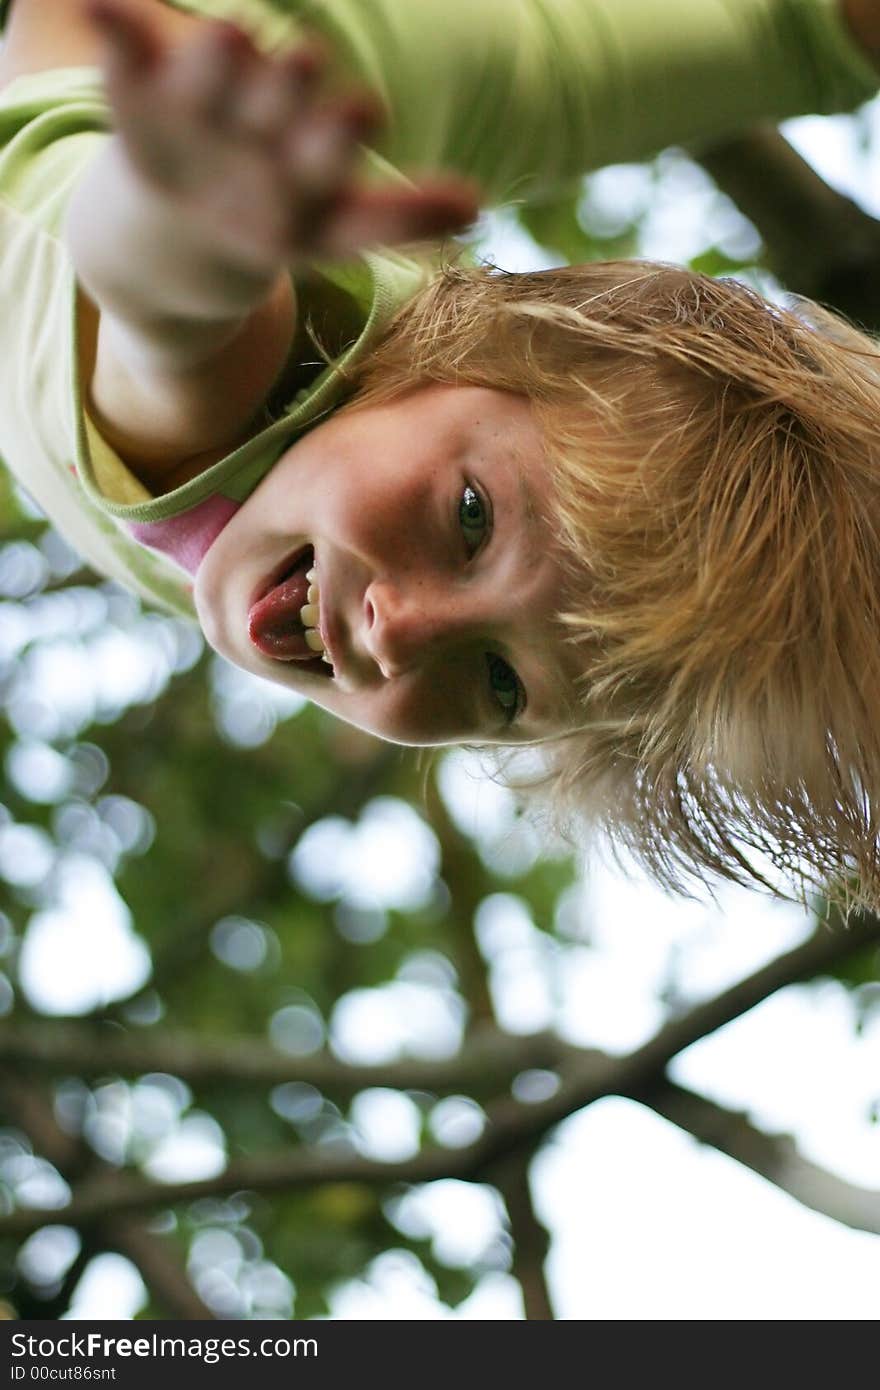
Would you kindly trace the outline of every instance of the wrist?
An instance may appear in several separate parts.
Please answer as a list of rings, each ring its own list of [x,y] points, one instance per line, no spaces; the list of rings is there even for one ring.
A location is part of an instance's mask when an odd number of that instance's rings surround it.
[[[183,213],[171,197],[152,187],[132,165],[118,136],[114,136],[84,177],[70,201],[64,234],[78,275],[93,301],[102,309],[129,323],[157,323],[167,318],[177,323],[237,321],[248,315],[268,294],[282,267],[248,267],[215,244],[209,232]]]

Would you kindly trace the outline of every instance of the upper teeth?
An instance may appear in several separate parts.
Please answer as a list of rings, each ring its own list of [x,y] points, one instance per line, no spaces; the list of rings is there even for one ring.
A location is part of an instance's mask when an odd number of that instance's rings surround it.
[[[320,595],[316,568],[312,567],[306,575],[309,585],[307,592],[307,602],[300,610],[300,619],[305,630],[305,639],[307,644],[316,654],[320,654],[325,662],[332,664],[331,659],[327,653],[319,630],[320,620]]]

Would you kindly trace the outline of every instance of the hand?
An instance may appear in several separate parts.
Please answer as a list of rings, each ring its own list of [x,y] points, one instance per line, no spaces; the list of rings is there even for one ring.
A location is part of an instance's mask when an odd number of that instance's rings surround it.
[[[418,187],[394,184],[368,188],[356,174],[360,143],[381,127],[381,111],[371,95],[357,92],[330,98],[321,91],[325,57],[314,44],[301,44],[282,57],[266,57],[233,25],[206,21],[194,38],[172,50],[147,18],[124,0],[87,0],[86,11],[104,39],[104,73],[115,126],[129,162],[153,192],[164,196],[204,242],[205,254],[225,259],[244,272],[270,274],[284,263],[304,258],[344,258],[373,243],[391,244],[434,237],[460,229],[475,217],[478,202],[472,185],[453,176],[425,180]]]

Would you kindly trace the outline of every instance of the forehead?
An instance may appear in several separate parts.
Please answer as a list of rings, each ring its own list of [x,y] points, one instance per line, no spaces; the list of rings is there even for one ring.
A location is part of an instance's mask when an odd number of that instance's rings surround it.
[[[520,394],[485,388],[459,388],[441,387],[442,401],[447,408],[441,416],[445,429],[441,431],[441,443],[447,458],[454,463],[488,463],[516,493],[516,498],[529,541],[544,549],[548,533],[553,534],[552,505],[552,473],[541,429],[528,399]]]

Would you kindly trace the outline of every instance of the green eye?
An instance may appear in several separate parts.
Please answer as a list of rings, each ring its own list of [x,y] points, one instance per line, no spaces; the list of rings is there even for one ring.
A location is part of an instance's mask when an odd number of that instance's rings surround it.
[[[464,536],[469,555],[473,555],[482,545],[490,525],[490,519],[486,504],[480,494],[471,485],[465,485],[459,501],[458,518],[460,527]]]
[[[493,698],[503,711],[507,722],[512,722],[524,704],[524,695],[520,681],[512,667],[500,657],[495,654],[486,653],[486,657],[489,673],[489,683]]]

